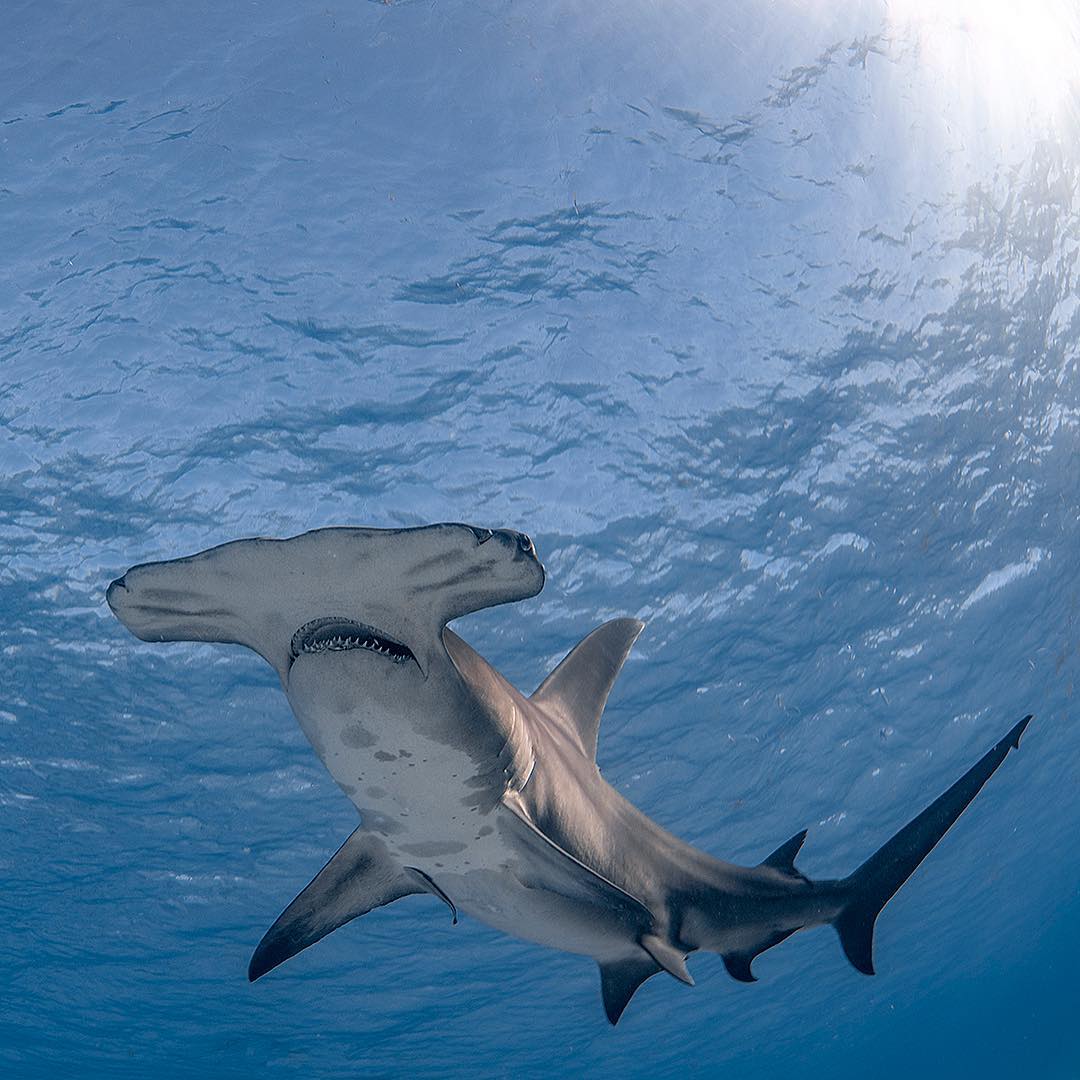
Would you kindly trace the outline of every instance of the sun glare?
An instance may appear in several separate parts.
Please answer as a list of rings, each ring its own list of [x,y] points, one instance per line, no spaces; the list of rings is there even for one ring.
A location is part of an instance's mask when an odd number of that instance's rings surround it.
[[[1080,70],[1080,7],[1075,0],[899,0],[888,3],[888,20],[892,33],[914,40],[923,60],[943,82],[943,90],[955,105],[977,108],[998,123],[1053,123],[1065,108],[1075,108]]]

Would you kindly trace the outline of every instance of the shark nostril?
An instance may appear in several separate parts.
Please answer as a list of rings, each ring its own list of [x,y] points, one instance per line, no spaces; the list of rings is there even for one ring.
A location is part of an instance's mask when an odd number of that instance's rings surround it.
[[[534,553],[534,547],[530,537],[525,534],[519,534],[518,539],[518,543],[521,550],[527,554]]]

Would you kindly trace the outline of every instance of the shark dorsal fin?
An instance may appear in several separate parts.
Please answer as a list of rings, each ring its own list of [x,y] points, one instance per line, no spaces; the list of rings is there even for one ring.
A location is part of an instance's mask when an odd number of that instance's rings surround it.
[[[804,876],[794,867],[794,859],[798,854],[807,836],[807,830],[802,830],[780,846],[765,859],[760,865],[778,870],[786,874],[805,880]]]
[[[531,697],[534,703],[555,715],[576,734],[585,753],[591,759],[595,759],[600,718],[613,684],[633,644],[645,625],[639,619],[621,618],[607,622],[590,633],[573,649],[547,677]]]

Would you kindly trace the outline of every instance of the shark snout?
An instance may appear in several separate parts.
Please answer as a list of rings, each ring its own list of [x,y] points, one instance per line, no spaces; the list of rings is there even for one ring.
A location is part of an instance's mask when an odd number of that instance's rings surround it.
[[[110,584],[106,592],[106,601],[117,619],[136,636],[146,641],[179,640],[228,640],[228,637],[215,637],[214,632],[220,630],[232,631],[235,620],[224,599],[200,587],[176,564],[165,563],[132,568]]]
[[[130,572],[111,582],[106,592],[106,602],[115,616],[126,628],[139,637],[145,639],[154,637],[151,617],[151,612],[147,611],[145,601],[137,587],[130,587],[134,584],[129,581]]]
[[[128,619],[133,611],[139,607],[139,599],[137,591],[130,588],[127,574],[110,583],[106,592],[106,600],[113,613],[124,625],[128,626]]]
[[[116,614],[120,605],[123,603],[123,598],[122,593],[126,593],[126,585],[124,577],[120,577],[109,584],[106,594],[106,600],[111,610]]]

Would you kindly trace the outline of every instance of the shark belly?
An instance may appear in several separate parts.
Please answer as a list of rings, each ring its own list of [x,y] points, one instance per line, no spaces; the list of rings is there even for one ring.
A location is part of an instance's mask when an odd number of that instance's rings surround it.
[[[623,953],[635,943],[627,922],[600,905],[568,896],[548,888],[535,888],[524,884],[512,869],[485,869],[462,874],[441,875],[438,881],[459,909],[478,921],[511,936],[553,949],[598,958]]]
[[[574,861],[544,840],[503,799],[512,786],[515,755],[503,746],[478,753],[470,742],[452,743],[430,719],[435,704],[421,698],[454,693],[454,688],[426,685],[422,696],[400,693],[392,670],[381,657],[351,650],[332,658],[337,677],[328,679],[326,656],[317,666],[296,660],[286,690],[297,719],[320,759],[361,815],[362,829],[380,836],[390,858],[432,880],[458,910],[500,931],[549,947],[595,957],[619,952],[640,932],[642,920],[596,888],[580,886],[560,863]],[[428,684],[439,678],[433,671]]]
[[[332,776],[360,812],[364,828],[381,836],[393,855],[426,871],[432,869],[466,873],[475,866],[473,846],[497,833],[489,818],[498,801],[489,776],[479,769],[466,749],[440,740],[425,721],[424,702],[395,692],[393,673],[380,670],[386,661],[370,654],[351,652],[333,658],[343,677],[327,680],[324,659],[321,671],[298,660],[289,678],[288,697],[302,729]],[[357,693],[350,675],[363,677],[364,693]],[[485,865],[493,856],[486,851]]]

